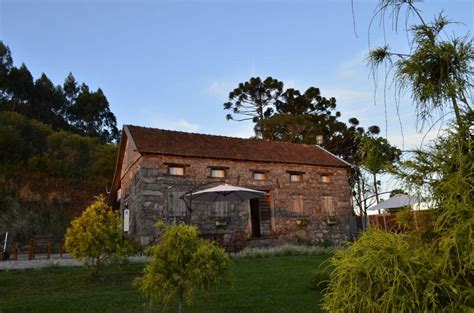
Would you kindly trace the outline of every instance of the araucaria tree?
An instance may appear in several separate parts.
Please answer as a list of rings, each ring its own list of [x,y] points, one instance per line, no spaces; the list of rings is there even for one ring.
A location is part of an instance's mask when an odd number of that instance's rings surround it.
[[[166,228],[163,232],[159,243],[151,247],[149,251],[152,257],[152,262],[145,267],[143,275],[136,280],[136,284],[141,292],[149,299],[150,304],[157,303],[168,305],[174,302],[178,304],[178,312],[183,312],[185,303],[191,303],[196,289],[208,289],[225,278],[229,268],[230,262],[224,251],[213,244],[200,238],[196,227],[187,225],[173,225]],[[156,226],[160,229],[163,224]]]
[[[98,275],[99,267],[104,261],[123,256],[131,252],[131,246],[123,237],[120,217],[105,203],[105,198],[101,197],[91,205],[77,218],[72,221],[71,225],[67,230],[65,238],[65,247],[67,252],[77,259],[86,261],[87,264],[94,266],[94,276]]]
[[[364,212],[363,195],[366,186],[361,168],[362,159],[359,150],[362,138],[379,134],[379,126],[370,126],[367,131],[359,125],[359,119],[351,117],[346,124],[340,120],[341,114],[336,108],[336,99],[332,97],[324,97],[319,88],[309,87],[303,92],[293,88],[286,88],[282,82],[270,77],[263,80],[259,77],[252,77],[249,81],[239,84],[239,86],[229,93],[229,102],[224,103],[224,109],[232,111],[232,114],[227,114],[227,119],[237,121],[252,120],[254,123],[255,137],[266,140],[281,141],[306,144],[316,144],[318,135],[323,138],[323,142],[319,144],[324,148],[354,165],[352,169],[350,180],[351,184],[354,188],[354,198],[360,212]]]

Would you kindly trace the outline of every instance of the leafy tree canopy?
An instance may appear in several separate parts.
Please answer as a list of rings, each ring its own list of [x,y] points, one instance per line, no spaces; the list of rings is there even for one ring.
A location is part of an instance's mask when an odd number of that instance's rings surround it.
[[[54,130],[64,130],[91,137],[98,137],[102,143],[118,141],[119,132],[115,115],[111,111],[106,97],[100,88],[96,91],[91,91],[85,83],[80,85],[71,73],[67,77],[63,86],[55,86],[44,72],[36,81],[24,63],[18,68],[14,66],[10,50],[4,43],[0,41],[0,111],[8,111],[21,113],[31,118],[52,126]]]

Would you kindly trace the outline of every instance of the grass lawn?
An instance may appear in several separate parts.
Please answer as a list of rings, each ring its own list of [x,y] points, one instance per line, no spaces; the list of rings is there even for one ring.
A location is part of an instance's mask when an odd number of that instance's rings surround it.
[[[94,283],[89,280],[89,272],[83,268],[51,268],[39,270],[0,272],[0,313],[13,312],[134,312],[177,312],[175,308],[171,307],[164,311],[158,308],[147,310],[143,305],[145,300],[132,285],[133,279],[141,273],[143,265],[133,264],[124,266],[103,268],[103,279]],[[221,286],[208,293],[198,293],[194,304],[186,307],[184,312],[319,312],[320,294],[315,290],[309,288],[311,272],[328,258],[323,256],[289,256],[260,259],[238,259],[233,261],[231,282]]]

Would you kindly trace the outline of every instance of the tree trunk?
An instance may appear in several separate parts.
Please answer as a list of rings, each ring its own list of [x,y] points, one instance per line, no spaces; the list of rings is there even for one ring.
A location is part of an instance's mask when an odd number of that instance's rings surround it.
[[[453,107],[455,114],[456,121],[460,129],[462,129],[464,128],[464,124],[462,119],[461,114],[459,107],[457,103],[456,97],[452,96],[451,98],[453,106]]]
[[[367,230],[369,225],[369,221],[367,215],[367,199],[365,198],[361,201],[363,201],[364,219],[365,226],[365,230]],[[362,187],[362,191],[363,193],[365,189],[366,191],[365,180],[363,179],[361,179]]]
[[[380,201],[379,200],[378,189],[376,175],[376,173],[373,173],[373,177],[374,189],[377,205]]]
[[[181,291],[179,292],[178,309],[178,313],[183,313],[184,311],[184,305],[183,301],[184,297],[183,295],[183,291]]]
[[[95,279],[98,276],[100,264],[100,258],[98,258],[95,263],[95,267],[93,275]]]
[[[357,192],[358,204],[361,217],[364,213],[363,205],[362,201],[363,201],[362,191],[361,184],[360,172],[361,171],[357,170],[356,184],[357,188]]]

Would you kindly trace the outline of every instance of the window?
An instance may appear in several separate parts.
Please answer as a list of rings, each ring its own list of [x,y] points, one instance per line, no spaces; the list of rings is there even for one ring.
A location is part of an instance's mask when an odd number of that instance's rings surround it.
[[[267,173],[265,172],[253,172],[253,179],[256,180],[266,180],[267,178]]]
[[[220,201],[222,202],[215,202],[214,205],[214,211],[215,217],[227,217],[229,214],[229,206],[230,206],[228,202],[224,202]]]
[[[290,182],[302,182],[303,178],[303,176],[304,175],[300,174],[292,173],[294,174],[290,174]]]
[[[336,203],[334,197],[330,196],[323,196],[322,199],[323,208],[326,212],[329,218],[330,217],[334,217],[336,214]]]
[[[169,166],[168,169],[168,173],[169,175],[178,176],[184,176],[184,174],[185,170],[183,166]]]
[[[303,195],[293,195],[292,198],[292,212],[300,213],[304,213],[304,200]]]
[[[321,177],[321,181],[324,183],[328,183],[332,182],[332,176],[328,175],[322,175]]]
[[[210,177],[217,178],[224,178],[225,176],[225,170],[223,169],[211,168],[210,175]]]

